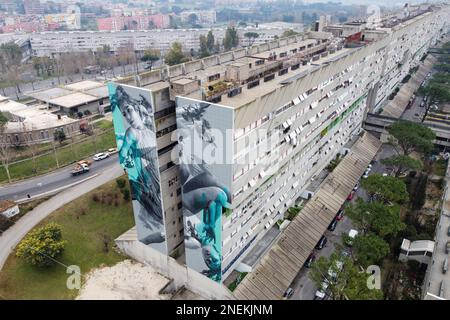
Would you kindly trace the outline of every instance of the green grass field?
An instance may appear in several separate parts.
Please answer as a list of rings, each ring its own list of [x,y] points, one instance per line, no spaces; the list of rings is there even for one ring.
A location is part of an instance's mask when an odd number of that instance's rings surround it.
[[[93,136],[90,136],[87,140],[77,143],[72,146],[65,146],[57,149],[57,156],[60,167],[70,164],[99,152],[103,151],[116,146],[115,138],[113,130],[109,130],[97,135],[96,143],[95,145]],[[36,173],[33,172],[34,167],[33,160],[29,159],[9,165],[9,169],[12,180],[18,180],[49,172],[57,168],[55,156],[53,152],[48,154],[35,157],[36,165]],[[7,175],[4,167],[0,165],[0,183],[7,182]]]
[[[81,197],[56,211],[38,225],[40,227],[50,222],[61,224],[63,239],[67,240],[66,248],[59,261],[66,266],[75,265],[80,267],[83,275],[93,269],[102,265],[113,265],[126,258],[120,255],[113,250],[114,239],[132,227],[134,223],[131,206],[131,202],[124,202],[114,180],[113,181]],[[0,299],[74,299],[77,295],[79,290],[69,290],[66,286],[68,275],[65,266],[57,265],[43,269],[32,266],[11,254],[0,274]],[[117,193],[119,203],[116,208],[114,202],[110,205],[92,201],[93,193],[101,194],[102,192],[111,194],[113,199]],[[104,239],[108,239],[108,253],[104,249]]]

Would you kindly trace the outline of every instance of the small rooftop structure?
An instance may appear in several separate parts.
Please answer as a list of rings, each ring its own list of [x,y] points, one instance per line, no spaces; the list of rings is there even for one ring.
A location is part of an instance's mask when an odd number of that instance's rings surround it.
[[[18,204],[13,201],[9,200],[0,200],[0,215],[2,215],[8,218],[10,218],[18,214],[19,214],[20,210],[19,209]],[[0,233],[1,235],[1,231],[0,229]]]

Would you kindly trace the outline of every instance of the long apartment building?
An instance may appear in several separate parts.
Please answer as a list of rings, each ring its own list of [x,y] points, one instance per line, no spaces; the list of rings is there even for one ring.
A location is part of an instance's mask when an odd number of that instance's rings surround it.
[[[94,51],[105,46],[109,46],[112,51],[116,51],[119,47],[127,45],[131,43],[136,51],[142,51],[152,48],[160,51],[164,53],[168,51],[174,41],[179,41],[187,53],[190,49],[198,50],[200,46],[199,37],[208,33],[210,29],[204,28],[202,29],[168,29],[146,30],[110,31],[62,31],[34,33],[26,36],[28,36],[32,50],[33,56],[48,56],[68,52],[77,52]],[[280,36],[287,29],[284,27],[262,26],[257,28],[253,27],[238,28],[239,39],[243,45],[247,44],[244,34],[248,32],[255,32],[259,34],[258,38],[254,39],[254,44],[259,44],[271,41]],[[211,28],[217,42],[222,43],[227,28]],[[301,25],[293,24],[296,31],[300,31]],[[5,40],[16,37],[17,36],[2,36]],[[24,35],[16,35],[20,38]]]
[[[300,196],[312,178],[328,164],[352,137],[359,133],[366,111],[385,98],[377,93],[384,88],[382,84],[392,76],[391,63],[400,55],[404,64],[395,64],[400,69],[406,63],[413,68],[420,60],[412,57],[421,56],[446,28],[449,11],[446,6],[391,29],[365,30],[358,45],[349,45],[329,33],[313,32],[149,72],[110,85],[110,96],[119,151],[120,161],[128,171],[133,191],[133,202],[139,239],[164,254],[171,254],[176,250],[184,250],[186,266],[220,283],[235,269],[250,250]],[[408,39],[396,52],[397,44],[393,39]],[[414,40],[412,35],[420,33],[424,37]]]

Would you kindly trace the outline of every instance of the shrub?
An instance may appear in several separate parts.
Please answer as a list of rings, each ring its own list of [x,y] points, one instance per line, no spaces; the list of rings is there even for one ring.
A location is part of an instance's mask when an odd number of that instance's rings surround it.
[[[10,219],[0,214],[0,235],[10,227],[15,223]]]
[[[100,202],[100,198],[98,194],[96,193],[95,192],[92,196],[92,200],[95,202]]]
[[[122,190],[123,195],[123,199],[127,201],[130,199],[130,190],[127,188],[126,188]]]
[[[67,241],[62,240],[62,236],[61,227],[53,222],[43,227],[32,231],[19,243],[16,252],[16,256],[23,259],[33,265],[40,267],[49,267],[55,263],[55,258],[62,254]]]
[[[412,202],[411,204],[413,209],[416,210],[420,209],[425,203],[426,189],[428,178],[428,176],[424,174],[423,173],[420,177],[418,182],[414,191],[414,197],[412,198]]]
[[[116,183],[119,189],[123,189],[124,188],[126,184],[126,180],[122,178],[118,178],[117,180],[116,178]]]

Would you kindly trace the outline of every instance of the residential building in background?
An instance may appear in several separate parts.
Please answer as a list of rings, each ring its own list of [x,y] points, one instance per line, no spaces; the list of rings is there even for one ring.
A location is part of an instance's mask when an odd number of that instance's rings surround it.
[[[24,0],[23,2],[25,13],[25,14],[29,15],[30,14],[43,14],[43,8],[41,7],[40,0]]]
[[[110,31],[133,30],[140,30],[161,29],[169,27],[170,23],[169,15],[155,14],[157,15],[148,15],[126,16],[115,16],[107,18],[101,18],[97,19],[98,31]]]
[[[214,10],[199,10],[197,11],[182,11],[180,14],[182,21],[189,22],[191,21],[192,17],[194,17],[193,21],[194,21],[199,24],[203,25],[207,25],[209,26],[215,24],[217,19],[216,16],[216,11]]]
[[[450,15],[448,7],[436,7],[418,15],[372,29],[363,28],[348,37],[335,37],[329,32],[310,32],[164,68],[121,80],[110,87],[111,100],[115,99],[118,110],[123,110],[133,104],[134,116],[124,114],[114,121],[120,149],[123,132],[148,128],[149,133],[135,132],[136,142],[157,149],[157,161],[140,177],[132,174],[130,179],[159,181],[161,187],[155,189],[161,198],[162,210],[135,209],[138,237],[141,241],[153,235],[150,245],[173,238],[173,244],[165,246],[167,252],[157,249],[160,254],[172,254],[171,249],[184,250],[184,261],[188,267],[220,283],[240,264],[245,256],[286,211],[301,198],[311,180],[338,154],[346,150],[345,145],[360,133],[365,114],[387,98],[384,93],[395,88],[386,84],[405,70],[416,66],[429,47],[448,31],[447,22]],[[269,292],[268,283],[256,275],[243,279],[244,289],[236,291],[238,298],[258,297],[258,292]],[[277,279],[282,275],[272,274],[273,282],[288,283],[294,279]],[[158,203],[157,199],[147,199],[144,194],[140,204]],[[205,160],[204,149],[210,155],[217,155],[213,162]],[[158,222],[155,233],[152,215],[156,214]],[[144,159],[144,165],[156,157],[152,156]],[[182,234],[185,244],[176,244]],[[301,241],[294,246],[301,251]],[[137,190],[135,200],[142,196]],[[277,289],[280,297],[284,291]],[[302,264],[294,266],[298,271]]]
[[[185,52],[189,52],[191,49],[198,50],[200,43],[199,36],[206,35],[211,29],[217,42],[222,43],[227,28],[204,28],[200,29],[162,29],[139,31],[130,30],[126,31],[101,31],[97,32],[93,31],[53,32],[43,32],[28,35],[34,56],[49,56],[65,52],[81,52],[94,51],[104,46],[109,46],[112,51],[117,51],[120,46],[127,46],[131,43],[136,51],[144,51],[150,48],[165,53],[168,51],[174,42],[180,42]],[[271,26],[270,23],[268,27],[263,26],[255,27],[237,28],[241,45],[247,45],[247,40],[243,35],[248,32],[255,32],[259,34],[259,37],[255,39],[253,44],[256,45],[272,41],[283,34],[286,29],[284,26]]]

